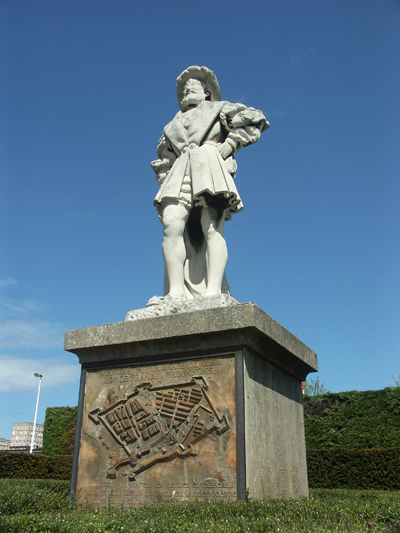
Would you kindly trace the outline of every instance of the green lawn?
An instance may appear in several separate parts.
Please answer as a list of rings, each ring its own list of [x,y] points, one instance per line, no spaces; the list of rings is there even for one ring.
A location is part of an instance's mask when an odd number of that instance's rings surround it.
[[[400,491],[353,490],[341,489],[312,489],[310,498],[288,501],[256,501],[225,503],[196,502],[181,504],[167,504],[147,506],[136,509],[112,509],[100,511],[74,508],[68,498],[68,482],[57,481],[0,479],[0,532],[74,533],[127,532],[144,533],[234,533],[281,532],[285,533],[342,532],[375,532],[400,533]]]

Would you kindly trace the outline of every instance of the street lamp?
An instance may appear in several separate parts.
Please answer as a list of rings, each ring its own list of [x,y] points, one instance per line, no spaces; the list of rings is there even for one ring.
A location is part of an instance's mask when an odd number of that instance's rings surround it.
[[[33,429],[31,441],[30,450],[30,454],[34,453],[33,452],[34,441],[35,435],[36,422],[39,399],[40,390],[42,375],[38,373],[35,373],[34,376],[38,378],[39,378],[39,384],[38,389],[36,406],[35,413]]]

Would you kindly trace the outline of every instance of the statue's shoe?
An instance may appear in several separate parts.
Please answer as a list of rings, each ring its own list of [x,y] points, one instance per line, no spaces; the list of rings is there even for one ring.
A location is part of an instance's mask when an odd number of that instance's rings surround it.
[[[154,296],[147,302],[146,307],[148,307],[165,304],[176,302],[184,302],[187,300],[183,297],[175,297],[169,294],[165,296]]]
[[[146,305],[146,307],[148,307],[157,305],[161,304],[164,299],[164,297],[152,296],[154,297],[150,298]]]

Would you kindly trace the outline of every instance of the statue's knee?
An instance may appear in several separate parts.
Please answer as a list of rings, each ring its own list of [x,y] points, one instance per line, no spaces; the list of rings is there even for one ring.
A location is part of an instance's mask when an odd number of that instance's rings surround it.
[[[223,234],[223,222],[215,209],[209,208],[202,213],[201,224],[203,233],[206,239],[211,239],[217,234]]]
[[[164,236],[168,238],[173,238],[182,237],[184,233],[185,225],[185,221],[170,215],[163,218]]]

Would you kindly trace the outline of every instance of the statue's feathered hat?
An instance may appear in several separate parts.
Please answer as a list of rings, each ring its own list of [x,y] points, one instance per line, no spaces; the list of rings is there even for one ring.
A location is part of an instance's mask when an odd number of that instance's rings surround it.
[[[190,79],[196,79],[204,83],[211,94],[210,101],[220,101],[221,95],[220,87],[217,79],[213,71],[204,66],[200,67],[200,66],[195,65],[189,67],[180,74],[177,78],[177,97],[180,107],[183,97],[183,92],[186,82]]]

